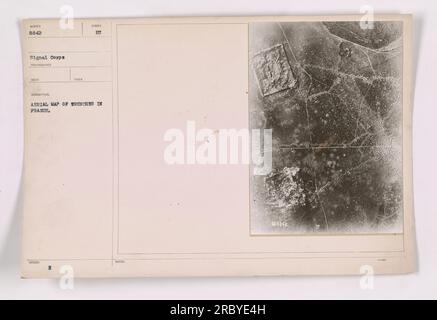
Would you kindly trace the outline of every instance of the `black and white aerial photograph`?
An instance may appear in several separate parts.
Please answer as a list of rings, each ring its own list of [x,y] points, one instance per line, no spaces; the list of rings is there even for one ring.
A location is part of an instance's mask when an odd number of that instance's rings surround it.
[[[271,172],[266,175],[251,175],[250,223],[252,235],[343,233],[400,233],[403,229],[402,124],[402,61],[403,53],[402,22],[376,21],[369,25],[364,25],[359,22],[258,22],[249,24],[249,108],[251,129],[272,129],[272,151],[273,163]]]

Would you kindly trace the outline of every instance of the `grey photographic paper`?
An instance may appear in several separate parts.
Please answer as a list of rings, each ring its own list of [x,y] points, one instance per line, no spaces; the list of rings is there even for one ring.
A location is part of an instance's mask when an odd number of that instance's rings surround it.
[[[347,22],[258,22],[249,24],[249,107],[251,128],[273,129],[273,169],[268,175],[262,176],[251,175],[251,201],[250,206],[251,234],[346,233],[382,233],[402,231],[402,46],[402,22],[375,21],[370,28],[363,28],[359,21]]]

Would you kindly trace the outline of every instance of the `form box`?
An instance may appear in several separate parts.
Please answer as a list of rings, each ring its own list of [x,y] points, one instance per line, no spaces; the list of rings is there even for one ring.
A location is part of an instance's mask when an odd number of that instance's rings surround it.
[[[60,51],[56,52],[48,52],[33,52],[29,53],[28,58],[30,68],[31,67],[86,67],[90,66],[94,67],[101,66],[111,66],[111,52],[102,52],[98,51],[94,52],[64,52]]]
[[[70,80],[70,68],[46,68],[41,67],[37,68],[33,68],[29,69],[28,77],[27,78],[27,82],[64,82]]]
[[[112,72],[111,67],[71,67],[73,68],[65,67],[58,68],[44,67],[38,67],[34,68],[31,68],[26,82],[79,82],[83,81],[86,82],[107,81],[111,81],[112,77]]]
[[[77,68],[71,68],[71,80],[74,81],[111,81],[112,77],[112,72],[111,67],[81,67]]]

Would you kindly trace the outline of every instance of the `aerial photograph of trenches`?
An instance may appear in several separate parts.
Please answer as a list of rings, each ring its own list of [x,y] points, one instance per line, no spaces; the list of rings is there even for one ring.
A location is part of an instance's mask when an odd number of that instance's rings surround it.
[[[403,200],[402,149],[402,61],[403,54],[402,22],[378,21],[365,28],[358,22],[258,22],[249,24],[249,108],[251,129],[272,129],[272,171],[266,175],[251,175],[251,191],[250,218],[251,234],[348,233],[402,233]]]

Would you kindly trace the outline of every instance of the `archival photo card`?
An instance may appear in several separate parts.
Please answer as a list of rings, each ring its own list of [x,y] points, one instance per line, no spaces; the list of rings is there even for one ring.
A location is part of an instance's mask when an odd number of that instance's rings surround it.
[[[144,277],[322,275],[363,274],[363,265],[375,274],[409,273],[415,270],[414,223],[412,196],[411,132],[412,88],[412,15],[379,15],[363,20],[363,15],[144,18],[109,18],[75,19],[74,28],[66,28],[56,19],[27,19],[22,21],[24,140],[22,278],[57,278],[66,270],[73,270],[75,277]]]

